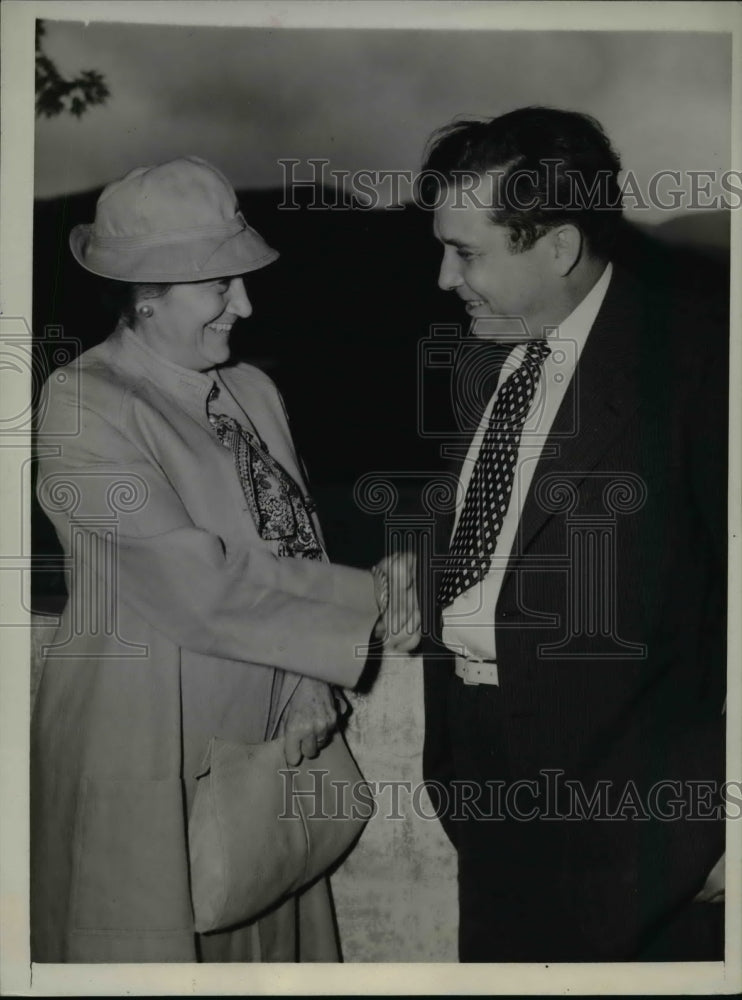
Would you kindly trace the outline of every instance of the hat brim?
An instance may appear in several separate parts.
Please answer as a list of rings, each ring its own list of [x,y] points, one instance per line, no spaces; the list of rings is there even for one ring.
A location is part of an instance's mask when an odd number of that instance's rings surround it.
[[[92,225],[82,224],[74,227],[69,238],[70,249],[75,259],[84,269],[98,276],[131,283],[185,283],[239,275],[265,267],[281,255],[269,246],[257,232],[248,226],[226,239],[221,237],[138,247],[102,245],[95,239]]]

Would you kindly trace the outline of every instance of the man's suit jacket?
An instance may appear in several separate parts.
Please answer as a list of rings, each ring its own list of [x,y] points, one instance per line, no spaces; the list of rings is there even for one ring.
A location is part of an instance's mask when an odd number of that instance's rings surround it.
[[[725,656],[728,333],[721,308],[715,318],[706,304],[679,296],[673,286],[650,286],[618,266],[537,466],[495,612],[502,733],[512,778],[535,778],[544,769],[558,769],[590,790],[596,780],[610,780],[614,807],[630,781],[645,798],[659,780],[685,781],[680,797],[688,803],[693,780],[723,782]],[[696,893],[724,847],[721,821],[650,820],[638,822],[572,823],[568,836],[578,877],[570,889],[594,909],[607,957],[631,957],[639,941]],[[447,783],[457,777],[449,729],[451,664],[437,656],[426,661],[426,740],[423,769],[427,780]],[[455,844],[458,830],[433,788],[444,825]]]

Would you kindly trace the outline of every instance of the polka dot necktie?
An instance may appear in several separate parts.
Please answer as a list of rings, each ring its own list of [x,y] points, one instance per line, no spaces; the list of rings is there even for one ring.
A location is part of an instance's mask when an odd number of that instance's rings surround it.
[[[438,591],[438,604],[446,608],[462,593],[481,580],[487,574],[511,495],[521,434],[538,385],[544,360],[551,352],[545,340],[537,340],[527,343],[525,356],[519,368],[510,374],[501,386],[474,466],[462,509]]]

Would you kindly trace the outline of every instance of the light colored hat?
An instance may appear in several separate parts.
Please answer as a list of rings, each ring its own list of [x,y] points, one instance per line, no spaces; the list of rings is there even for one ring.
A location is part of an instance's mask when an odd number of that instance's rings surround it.
[[[158,165],[137,168],[105,188],[98,200],[94,224],[76,225],[69,236],[70,247],[75,258],[85,269],[97,275],[123,281],[148,283],[189,282],[236,275],[258,269],[272,262],[279,256],[245,220],[239,209],[234,189],[221,172],[200,158],[189,156]]]

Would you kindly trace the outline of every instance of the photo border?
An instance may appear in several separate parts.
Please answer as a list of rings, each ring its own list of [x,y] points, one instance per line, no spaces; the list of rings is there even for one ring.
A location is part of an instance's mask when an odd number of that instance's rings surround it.
[[[3,667],[0,677],[0,776],[3,807],[0,816],[0,993],[31,996],[106,995],[381,994],[640,994],[730,993],[741,990],[740,949],[731,943],[742,941],[742,837],[727,837],[726,963],[629,963],[557,965],[513,964],[485,965],[408,963],[232,965],[174,964],[118,965],[30,965],[28,890],[29,629],[18,627],[2,629]],[[6,0],[2,5],[2,124],[1,199],[2,334],[31,327],[34,124],[34,19],[285,28],[364,28],[452,30],[599,30],[730,32],[733,36],[732,169],[742,169],[742,53],[740,49],[742,6],[731,3],[634,3],[362,2],[254,2],[211,0],[190,2],[115,0]],[[740,510],[742,398],[742,293],[738,282],[731,282],[730,407],[729,663],[742,663],[741,616],[736,605],[742,591]],[[742,683],[739,671],[729,671],[727,778],[738,777],[742,750],[740,719]],[[0,480],[3,484],[2,513],[14,507],[3,472],[25,459],[23,489],[29,490],[29,432],[20,432],[0,448]],[[742,212],[732,213],[731,273],[742,274]],[[0,606],[18,605],[16,574],[0,572]],[[12,517],[0,519],[0,571],[5,554],[16,550]],[[21,408],[29,395],[30,381],[4,379],[3,391]],[[23,573],[23,603],[29,607],[30,573]]]

